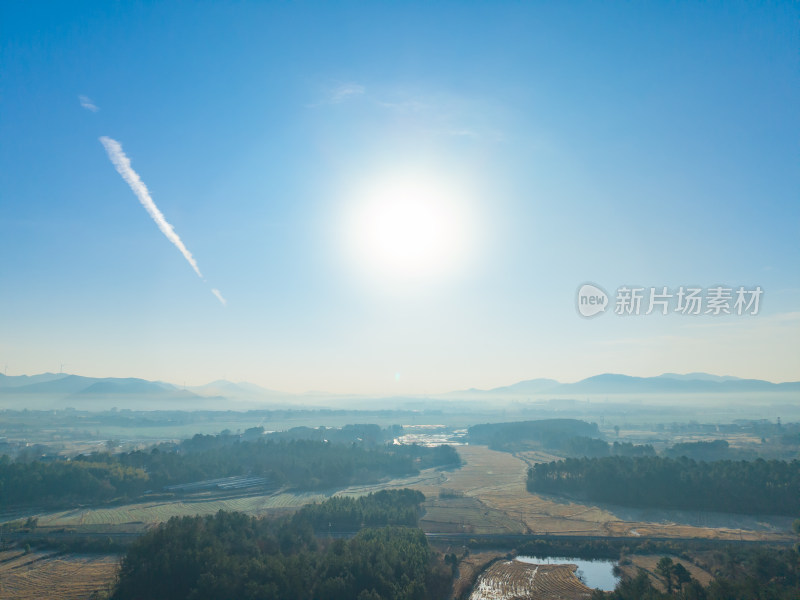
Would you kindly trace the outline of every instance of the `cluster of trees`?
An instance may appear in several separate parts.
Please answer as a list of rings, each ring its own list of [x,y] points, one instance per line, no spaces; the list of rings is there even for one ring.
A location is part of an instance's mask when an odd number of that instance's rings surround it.
[[[644,538],[624,540],[604,539],[580,541],[561,538],[550,538],[527,542],[517,547],[518,554],[543,558],[555,556],[567,556],[589,559],[615,559],[633,554],[668,554],[690,560],[690,554],[700,558],[702,567],[714,575],[714,580],[706,588],[692,578],[688,570],[676,560],[665,556],[660,560],[656,570],[661,585],[655,586],[644,571],[632,578],[623,578],[613,593],[594,592],[591,600],[751,600],[757,598],[764,600],[797,600],[800,596],[800,546],[793,550],[746,546],[727,546],[723,549],[703,539],[673,541],[669,542]],[[800,536],[800,519],[794,529]]]
[[[564,439],[557,447],[551,449],[566,456],[575,457],[594,457],[598,458],[610,456],[625,456],[629,457],[640,456],[655,456],[656,452],[652,445],[637,445],[627,442],[618,442],[608,443],[600,439],[579,436]]]
[[[232,443],[223,436],[198,436],[179,445],[177,451],[158,451],[124,453],[106,457],[111,461],[119,461],[126,465],[144,468],[150,477],[154,489],[173,484],[240,475],[262,476],[279,485],[288,485],[302,489],[318,489],[376,481],[382,477],[415,473],[419,469],[411,458],[397,453],[389,446],[369,449],[359,446],[307,440],[277,441],[270,440],[242,441],[235,437]]]
[[[492,448],[502,450],[512,450],[520,444],[526,442],[534,442],[543,447],[552,449],[560,447],[567,439],[575,437],[600,438],[600,432],[596,423],[590,423],[575,419],[543,419],[539,420],[475,425],[468,428],[468,438],[470,443],[485,444]]]
[[[137,540],[123,559],[118,582],[112,596],[113,600],[131,600],[141,598],[156,600],[237,598],[243,600],[267,598],[294,600],[326,600],[331,599],[378,600],[443,598],[447,596],[452,582],[452,570],[428,545],[424,534],[420,529],[392,525],[378,529],[364,529],[349,540],[315,539],[312,525],[314,518],[327,512],[330,500],[316,508],[281,520],[259,519],[236,513],[219,512],[215,516],[174,518]],[[404,490],[366,499],[366,505],[378,504],[387,509],[406,507],[410,501],[424,499],[419,493]],[[388,513],[383,520],[390,522],[394,519]]]
[[[295,514],[293,519],[298,522],[310,523],[314,531],[337,531],[352,532],[364,527],[379,527],[390,525],[416,526],[420,513],[420,506],[425,497],[421,492],[409,489],[386,490],[360,497],[333,497],[320,504],[306,505]]]
[[[795,515],[800,512],[800,461],[794,460],[790,462],[774,460],[698,462],[684,457],[676,459],[657,457],[617,457],[600,458],[572,458],[562,461],[536,465],[529,470],[527,486],[529,491],[572,495],[598,502],[605,502],[636,507],[652,507],[672,509],[701,510],[753,514]]]
[[[609,446],[610,455],[615,456],[626,456],[630,457],[641,456],[655,456],[656,452],[653,446],[649,444],[640,445],[627,442],[615,442]]]
[[[597,424],[574,419],[545,419],[541,420],[477,425],[468,429],[470,443],[487,444],[491,449],[513,452],[527,449],[532,447],[539,448],[565,456],[579,457],[634,456],[655,456],[656,452],[651,445],[636,445],[625,442],[617,442],[609,443],[603,440]]]
[[[6,454],[0,457],[0,505],[5,506],[28,503],[43,504],[57,504],[73,502],[102,502],[121,496],[135,496],[148,488],[148,475],[143,469],[124,465],[120,463],[87,458],[80,461],[22,462],[12,461]]]
[[[669,556],[664,556],[658,561],[656,570],[665,582],[668,594],[672,592],[674,588],[682,590],[684,585],[691,585],[696,588],[695,581],[688,570],[679,562],[674,562]]]
[[[664,450],[663,455],[667,457],[676,458],[683,456],[696,460],[700,460],[708,462],[722,460],[753,460],[758,457],[758,453],[752,449],[731,448],[729,444],[726,440],[718,439],[719,440],[679,443],[675,444],[669,448]]]
[[[752,549],[736,549],[732,547],[716,554],[713,569],[715,577],[705,589],[697,580],[693,579],[683,566],[666,556],[659,561],[657,569],[666,589],[657,589],[643,570],[636,577],[622,580],[613,592],[606,593],[599,591],[593,593],[592,600],[748,600],[756,599],[771,600],[797,600],[800,596],[800,557],[795,551],[764,548]]]
[[[470,443],[485,444],[496,450],[514,452],[536,449],[542,449],[561,456],[599,458],[610,456],[645,457],[658,455],[652,445],[615,441],[611,443],[605,441],[596,424],[573,419],[542,419],[542,420],[476,425],[468,429]],[[749,422],[744,424],[722,425],[683,424],[670,426],[676,433],[697,432],[708,434],[748,432],[762,437],[759,448],[736,448],[729,445],[728,441],[720,439],[708,441],[677,443],[660,453],[667,458],[685,457],[700,461],[739,460],[754,460],[759,457],[781,459],[792,459],[797,455],[792,449],[800,444],[800,424],[792,423],[785,425],[762,422]],[[768,435],[773,443],[768,443]]]
[[[323,489],[377,481],[382,478],[414,474],[421,468],[438,465],[451,466],[461,463],[457,453],[452,447],[429,448],[386,445],[369,448],[356,444],[336,444],[328,442],[303,440],[275,441],[263,439],[245,441],[236,436],[197,436],[176,446],[162,446],[150,450],[115,454],[101,453],[77,456],[71,460],[63,459],[23,462],[0,456],[0,505],[93,503],[135,497],[149,490],[161,490],[165,486],[240,475],[264,477],[274,486],[289,486],[299,489]]]
[[[622,552],[622,544],[616,540],[597,539],[593,540],[578,541],[555,537],[545,539],[538,539],[517,544],[517,551],[519,555],[545,559],[554,556],[566,556],[591,560],[611,559],[616,560]],[[632,550],[642,541],[637,539],[630,542],[627,546],[627,550]]]

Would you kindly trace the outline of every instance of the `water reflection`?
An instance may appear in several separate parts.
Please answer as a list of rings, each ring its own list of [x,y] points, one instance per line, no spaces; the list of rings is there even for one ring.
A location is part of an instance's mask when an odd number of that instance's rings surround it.
[[[596,588],[605,591],[612,591],[616,586],[620,578],[614,575],[613,570],[615,562],[610,560],[589,560],[561,557],[543,557],[517,556],[515,560],[531,564],[575,564],[578,568],[576,574],[589,588]]]

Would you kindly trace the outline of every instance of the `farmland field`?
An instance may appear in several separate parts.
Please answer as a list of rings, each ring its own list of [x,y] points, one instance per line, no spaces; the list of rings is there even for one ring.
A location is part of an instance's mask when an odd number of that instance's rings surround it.
[[[525,486],[528,466],[532,463],[553,460],[554,456],[540,452],[526,452],[519,456],[492,450],[484,446],[459,446],[458,451],[464,462],[461,468],[449,470],[427,469],[415,475],[367,485],[351,486],[343,489],[308,492],[279,491],[266,494],[222,495],[212,493],[117,506],[84,508],[39,514],[39,525],[45,527],[93,527],[103,525],[148,524],[166,521],[172,516],[213,514],[220,510],[235,510],[254,515],[262,515],[296,509],[304,504],[321,501],[334,495],[358,496],[385,489],[408,487],[422,491],[426,496],[421,526],[428,532],[453,533],[520,533],[615,536],[695,537],[725,539],[789,540],[792,518],[764,517],[697,512],[633,509],[616,506],[590,505],[553,496],[529,493]]]
[[[408,487],[428,490],[435,498],[437,485],[444,480],[444,474],[434,469],[428,469],[418,475],[390,480],[376,484],[351,486],[344,489],[302,492],[283,490],[266,494],[249,494],[238,495],[207,493],[166,500],[139,502],[117,506],[79,508],[36,515],[39,527],[74,527],[104,525],[149,524],[163,522],[174,516],[214,514],[220,510],[244,512],[255,516],[296,509],[306,504],[323,501],[333,495],[359,496],[383,489]]]
[[[20,551],[0,552],[0,600],[80,600],[90,598],[94,592],[106,589],[116,576],[119,558],[115,556],[77,555],[59,555],[43,552],[24,553]]]
[[[38,526],[73,527],[85,525],[118,525],[134,523],[154,523],[163,522],[174,516],[214,514],[220,510],[239,511],[255,515],[262,514],[279,509],[293,509],[308,503],[321,501],[331,495],[320,493],[275,493],[277,494],[219,498],[211,496],[186,498],[167,501],[137,503],[114,507],[84,508],[57,512],[39,516]]]
[[[583,584],[575,574],[576,565],[559,565],[529,564],[512,560],[501,560],[493,564],[481,574],[469,600],[534,600],[579,600],[588,599],[593,591]]]
[[[528,465],[554,459],[550,454],[530,451],[518,456],[480,446],[462,446],[458,448],[464,464],[457,470],[425,469],[417,475],[336,490],[312,492],[277,491],[266,494],[245,493],[239,496],[208,493],[124,505],[64,510],[38,515],[38,528],[73,528],[78,532],[117,531],[139,531],[173,516],[213,514],[220,510],[234,510],[256,515],[280,514],[335,495],[359,496],[384,489],[411,487],[426,494],[420,525],[426,532],[482,534],[550,533],[580,535],[695,537],[727,539],[788,539],[791,519],[762,518],[734,515],[681,513],[677,511],[649,511],[589,505],[550,496],[531,494],[525,488]],[[0,553],[0,600],[7,598],[86,598],[112,581],[117,569],[117,556],[58,555],[36,552],[27,554],[17,551]],[[486,598],[585,598],[587,589],[576,577],[571,567],[560,565],[527,566],[502,560],[493,564],[482,576],[476,588]],[[460,566],[459,588],[466,593],[480,569],[498,555],[464,558]],[[639,566],[646,570],[657,585],[661,585],[654,568],[659,556],[631,556],[632,564],[624,566],[633,574]],[[707,583],[711,575],[687,561],[684,565],[700,582]]]
[[[468,554],[462,558],[458,565],[458,573],[453,585],[453,591],[452,598],[457,599],[465,597],[472,589],[477,580],[479,574],[485,570],[489,564],[496,560],[500,559],[505,555],[498,552],[482,552],[480,553]]]
[[[458,449],[466,464],[460,469],[446,473],[446,480],[442,485],[478,499],[489,508],[498,510],[533,533],[550,533],[580,535],[695,537],[722,539],[769,539],[784,540],[790,537],[791,519],[779,517],[759,517],[713,513],[693,513],[681,511],[627,509],[622,507],[589,505],[556,497],[528,493],[525,487],[528,463],[549,460],[549,456],[538,453],[525,453],[525,460],[510,454],[492,450],[484,446],[465,446]]]
[[[464,533],[487,534],[506,533],[511,534],[524,533],[524,528],[521,523],[510,518],[503,512],[487,506],[475,497],[447,498],[439,498],[433,497],[424,502],[425,513],[420,520],[420,527],[426,531],[442,533]]]
[[[662,555],[630,555],[630,564],[620,565],[622,572],[629,577],[635,577],[640,569],[644,570],[650,578],[654,585],[663,590],[666,587],[663,578],[658,574],[656,569],[658,561],[662,558]],[[688,570],[692,577],[697,580],[704,586],[708,586],[713,578],[709,572],[689,561],[673,556],[671,558],[674,563],[678,563]]]

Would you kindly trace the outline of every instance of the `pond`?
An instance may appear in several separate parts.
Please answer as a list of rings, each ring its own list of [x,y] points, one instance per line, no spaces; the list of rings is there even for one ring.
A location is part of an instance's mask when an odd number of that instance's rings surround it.
[[[605,591],[613,591],[619,580],[619,578],[612,573],[616,561],[608,560],[590,560],[560,557],[549,557],[537,558],[529,556],[517,556],[515,560],[532,564],[573,564],[577,565],[578,569],[576,573],[586,586],[592,588],[596,588]]]

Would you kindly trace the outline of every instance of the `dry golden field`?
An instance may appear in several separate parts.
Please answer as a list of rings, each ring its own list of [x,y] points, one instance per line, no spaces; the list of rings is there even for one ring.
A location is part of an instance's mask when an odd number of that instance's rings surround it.
[[[552,534],[675,537],[696,537],[722,539],[788,539],[791,525],[791,518],[763,518],[735,515],[689,513],[680,511],[642,510],[595,506],[544,495],[530,494],[525,487],[528,467],[531,463],[553,460],[552,456],[542,453],[526,452],[522,458],[506,453],[495,451],[483,446],[462,446],[458,450],[466,464],[459,470],[444,472],[445,480],[441,486],[462,492],[467,496],[476,498],[487,507],[501,512],[531,533]],[[429,490],[419,487],[430,498]]]
[[[466,533],[485,534],[506,533],[510,534],[525,533],[524,526],[519,522],[509,518],[504,512],[488,506],[481,502],[477,497],[467,497],[443,498],[431,497],[424,504],[425,512],[420,521],[420,527],[426,531],[441,533]]]
[[[643,569],[648,575],[653,583],[660,589],[665,589],[665,583],[662,577],[657,574],[656,565],[663,555],[629,555],[630,564],[621,565],[620,567],[624,574],[630,577],[635,577],[639,569]],[[689,572],[693,578],[698,580],[704,586],[708,586],[713,578],[709,572],[689,561],[677,557],[671,556],[672,562],[682,564]]]
[[[502,560],[494,563],[481,574],[470,596],[470,600],[580,600],[590,598],[592,590],[583,584],[575,574],[576,566],[567,564],[561,565],[534,565],[512,560]]]
[[[142,527],[165,520],[174,515],[211,514],[220,509],[238,510],[252,514],[280,514],[310,502],[319,502],[332,495],[358,496],[383,489],[409,487],[422,491],[427,497],[420,525],[427,532],[484,534],[539,533],[628,536],[693,537],[728,539],[788,539],[791,519],[761,519],[754,517],[712,514],[701,515],[667,511],[651,511],[595,506],[527,492],[525,485],[529,465],[555,458],[542,452],[526,452],[519,456],[492,450],[484,446],[463,446],[458,448],[464,462],[462,468],[451,470],[428,469],[415,476],[323,493],[290,493],[283,491],[265,495],[234,498],[195,497],[163,502],[147,502],[115,507],[82,509],[39,515],[39,526],[66,527],[89,530],[106,525],[116,528]],[[62,556],[38,552],[26,554],[17,551],[0,553],[0,600],[7,598],[87,598],[95,591],[105,588],[115,577],[118,557]],[[541,565],[536,569],[522,564],[499,561],[486,572],[487,577],[496,578],[500,596],[488,591],[494,584],[475,587],[487,598],[582,598],[586,589],[567,566]],[[459,580],[465,594],[479,569],[498,555],[466,557],[461,563]],[[623,567],[632,575],[638,567],[643,568],[659,583],[654,567],[660,556],[631,556],[632,564]],[[693,564],[681,561],[693,576],[706,585],[711,574]],[[537,595],[513,595],[534,581]]]
[[[408,487],[422,491],[427,499],[421,525],[425,531],[447,533],[510,533],[674,537],[697,537],[723,539],[788,539],[792,519],[658,510],[629,509],[615,506],[599,506],[575,502],[552,496],[530,494],[525,488],[528,466],[537,462],[546,462],[557,458],[544,452],[529,451],[516,455],[492,450],[484,446],[460,446],[458,450],[464,462],[462,468],[451,470],[428,469],[416,475],[374,484],[354,486],[340,490],[300,493],[280,492],[239,497],[195,497],[156,502],[142,502],[123,506],[88,508],[39,515],[39,526],[62,527],[94,527],[104,525],[116,526],[162,522],[173,516],[215,513],[219,510],[235,510],[257,515],[282,513],[311,502],[319,502],[333,495],[357,496],[384,489]],[[443,490],[462,497],[439,497]]]
[[[75,555],[60,555],[44,552],[33,552],[26,554],[20,551],[0,552],[0,600],[81,600],[90,598],[94,592],[105,590],[113,581],[117,573],[119,558],[115,556]]]
[[[57,512],[38,516],[39,526],[62,527],[72,527],[98,525],[147,524],[167,521],[173,516],[196,515],[212,515],[220,510],[239,511],[255,515],[268,513],[273,510],[295,508],[311,502],[321,502],[331,494],[309,492],[305,493],[276,493],[265,495],[221,498],[211,496],[186,498],[154,502],[140,502],[120,506],[85,508]]]
[[[452,598],[457,600],[467,596],[476,582],[479,574],[485,570],[490,563],[505,556],[498,552],[482,552],[464,556],[458,564],[458,574],[453,585],[453,589]]]

